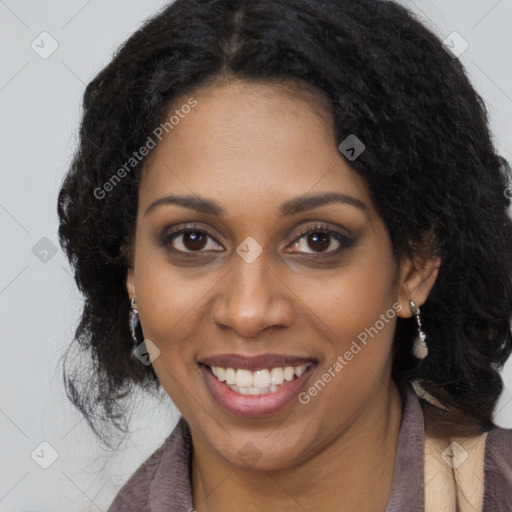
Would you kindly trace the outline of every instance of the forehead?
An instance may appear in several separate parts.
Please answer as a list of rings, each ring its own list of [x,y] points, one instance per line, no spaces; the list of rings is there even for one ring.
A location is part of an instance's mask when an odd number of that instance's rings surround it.
[[[190,96],[184,96],[175,101],[168,115],[179,114],[179,122],[165,133],[148,160],[140,185],[139,200],[141,207],[168,193],[184,193],[216,198],[218,202],[225,202],[241,208],[260,207],[275,201],[280,203],[291,197],[317,192],[336,191],[356,196],[367,204],[370,200],[364,180],[351,168],[340,154],[334,132],[334,123],[328,102],[320,94],[308,89],[298,90],[294,85],[238,82],[230,82],[195,90]],[[191,102],[191,97],[196,103],[193,108],[180,110],[181,106]]]

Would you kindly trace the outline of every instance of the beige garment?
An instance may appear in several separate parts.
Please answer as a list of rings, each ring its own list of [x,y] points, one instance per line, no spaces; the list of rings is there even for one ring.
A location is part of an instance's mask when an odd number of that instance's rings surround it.
[[[484,492],[484,461],[487,432],[477,436],[469,437],[459,437],[437,438],[425,434],[424,449],[424,474],[425,512],[482,512]],[[434,398],[423,390],[416,382],[412,384],[419,396],[438,406],[442,407]]]
[[[484,458],[487,433],[473,437],[438,439],[426,435],[424,448],[425,458],[425,471],[424,475],[425,489],[425,512],[481,512],[483,505],[484,481]]]

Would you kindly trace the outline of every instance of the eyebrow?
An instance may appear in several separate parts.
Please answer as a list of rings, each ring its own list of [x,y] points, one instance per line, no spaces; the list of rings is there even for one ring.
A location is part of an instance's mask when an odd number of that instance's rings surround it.
[[[288,200],[281,204],[279,213],[283,216],[290,216],[325,205],[333,203],[339,203],[353,206],[365,212],[367,211],[367,206],[360,200],[347,194],[329,192],[317,195],[307,195]],[[169,195],[158,199],[149,205],[144,214],[144,216],[158,207],[164,205],[177,205],[200,212],[220,216],[225,215],[225,210],[218,203],[213,200],[191,195]]]
[[[367,211],[367,207],[361,200],[349,195],[341,193],[328,192],[319,195],[301,196],[287,201],[282,204],[280,208],[281,215],[285,216],[289,216],[332,203],[339,203],[353,206],[365,212]]]

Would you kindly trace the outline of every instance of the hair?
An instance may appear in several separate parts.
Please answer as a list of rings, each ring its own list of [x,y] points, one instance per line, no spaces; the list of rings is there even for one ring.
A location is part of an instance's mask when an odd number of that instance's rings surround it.
[[[337,142],[354,133],[367,148],[351,165],[365,180],[377,211],[385,222],[396,256],[440,257],[439,275],[421,312],[429,349],[428,358],[417,360],[410,351],[416,334],[415,318],[398,318],[394,341],[392,377],[395,381],[417,383],[440,404],[434,426],[449,420],[448,431],[483,432],[493,427],[492,415],[503,385],[499,374],[512,349],[512,223],[507,213],[509,202],[504,161],[493,148],[484,102],[471,85],[459,60],[445,51],[440,40],[405,8],[390,0],[176,0],[147,21],[117,51],[110,62],[85,88],[78,146],[58,195],[59,241],[71,264],[78,288],[86,298],[71,348],[77,348],[83,357],[65,358],[63,369],[66,391],[101,441],[109,445],[108,427],[127,433],[126,413],[135,388],[152,392],[160,388],[153,366],[145,366],[133,357],[129,326],[129,301],[125,283],[134,237],[140,176],[147,157],[114,184],[108,194],[97,194],[165,119],[176,100],[218,80],[243,80],[270,83],[293,83],[314,89],[330,103]]]

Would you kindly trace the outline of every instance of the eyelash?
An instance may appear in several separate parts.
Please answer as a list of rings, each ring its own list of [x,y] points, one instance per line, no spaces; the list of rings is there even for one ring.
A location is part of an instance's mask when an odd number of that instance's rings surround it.
[[[314,255],[315,257],[330,256],[337,254],[343,250],[349,248],[354,245],[355,240],[337,231],[331,229],[323,224],[319,224],[304,229],[299,232],[290,245],[294,244],[307,235],[312,234],[326,234],[338,241],[340,245],[339,248],[330,251],[306,253],[300,252],[301,254]],[[211,239],[218,245],[222,245],[218,240],[205,229],[194,224],[180,227],[169,233],[163,238],[163,244],[171,252],[182,254],[200,254],[206,252],[202,250],[194,251],[184,251],[170,247],[172,241],[181,235],[194,232],[207,235]],[[216,252],[223,252],[221,251],[213,251]]]
[[[322,256],[322,255],[331,256],[337,254],[343,250],[349,248],[354,244],[354,240],[350,238],[350,237],[339,232],[331,229],[327,226],[319,223],[318,225],[305,228],[298,233],[293,240],[292,245],[294,244],[304,237],[310,234],[326,234],[335,239],[340,244],[339,248],[334,250],[315,253],[306,253],[304,254]]]

